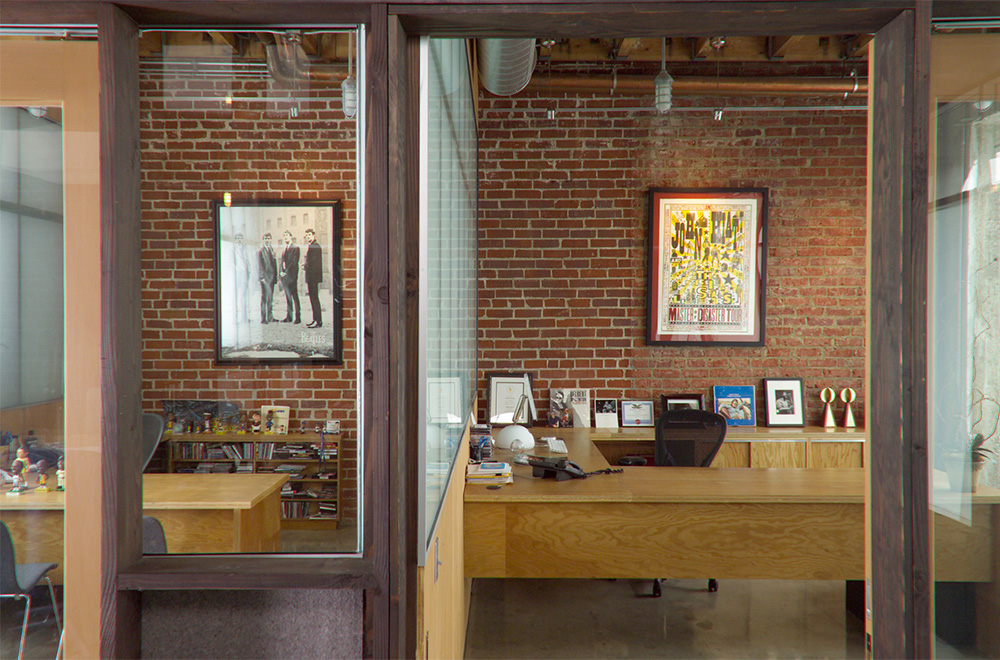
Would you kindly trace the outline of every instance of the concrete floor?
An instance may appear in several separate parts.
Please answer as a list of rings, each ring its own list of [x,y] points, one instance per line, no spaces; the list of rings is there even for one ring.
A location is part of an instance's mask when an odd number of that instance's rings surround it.
[[[708,593],[706,580],[663,580],[663,598],[650,598],[650,580],[579,580],[475,579],[465,653],[468,660],[518,658],[863,658],[864,623],[844,610],[844,582],[810,581],[720,581],[718,593]]]

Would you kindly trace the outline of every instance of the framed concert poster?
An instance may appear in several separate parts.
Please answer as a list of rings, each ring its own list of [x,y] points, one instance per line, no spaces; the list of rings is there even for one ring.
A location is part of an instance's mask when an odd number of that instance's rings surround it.
[[[337,201],[262,200],[244,201],[226,199],[213,202],[213,215],[215,227],[215,358],[221,364],[260,363],[342,364],[342,316],[341,203]]]
[[[767,188],[651,188],[648,192],[649,217],[648,228],[649,247],[647,280],[648,300],[646,343],[650,345],[727,345],[762,346],[764,341],[764,310],[766,237],[768,192]]]

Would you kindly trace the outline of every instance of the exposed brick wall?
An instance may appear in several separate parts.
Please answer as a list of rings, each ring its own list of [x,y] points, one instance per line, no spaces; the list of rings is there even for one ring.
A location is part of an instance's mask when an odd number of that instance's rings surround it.
[[[221,399],[236,402],[243,409],[258,409],[263,404],[290,405],[293,429],[302,421],[340,419],[343,428],[341,518],[356,518],[358,417],[356,409],[356,250],[355,121],[343,118],[337,89],[323,93],[325,97],[300,104],[297,118],[290,116],[287,101],[238,102],[233,109],[221,108],[219,102],[182,100],[205,94],[261,95],[267,83],[256,81],[170,80],[165,102],[163,78],[144,75],[141,82],[142,196],[142,270],[143,410],[159,411],[161,399]],[[215,365],[214,360],[214,229],[211,204],[229,191],[235,199],[342,199],[343,366],[277,366]],[[308,297],[301,291],[304,308],[308,309]]]
[[[486,371],[529,371],[535,376],[535,396],[543,419],[551,387],[588,387],[592,397],[654,399],[659,414],[661,393],[701,392],[712,407],[712,385],[756,385],[758,425],[765,424],[761,378],[798,377],[804,380],[807,425],[820,423],[819,389],[852,387],[859,393],[854,412],[862,424],[864,399],[866,116],[863,111],[726,111],[719,122],[708,112],[675,112],[664,116],[613,109],[649,105],[649,98],[592,99],[585,96],[524,94],[513,100],[483,95],[480,100],[480,215],[479,248],[480,398],[485,401]],[[759,348],[645,346],[648,187],[769,187],[765,345]],[[723,99],[720,105],[787,103],[769,99]],[[526,106],[557,109],[557,119],[520,111]]]

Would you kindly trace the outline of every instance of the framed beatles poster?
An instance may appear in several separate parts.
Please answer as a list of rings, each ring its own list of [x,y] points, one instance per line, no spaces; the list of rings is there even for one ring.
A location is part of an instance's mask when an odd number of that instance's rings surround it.
[[[649,219],[647,345],[729,345],[762,346],[764,341],[764,311],[766,232],[768,193],[766,188],[653,188],[648,191]]]
[[[307,201],[278,200],[236,201],[227,198],[213,203],[215,230],[215,355],[217,363],[282,363],[343,364],[342,333],[341,207],[340,201]]]

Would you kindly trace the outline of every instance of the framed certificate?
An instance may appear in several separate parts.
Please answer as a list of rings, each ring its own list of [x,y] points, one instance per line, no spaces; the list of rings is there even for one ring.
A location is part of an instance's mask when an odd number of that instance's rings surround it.
[[[653,400],[623,400],[621,403],[621,411],[622,427],[650,427],[654,426],[653,408]]]
[[[487,374],[488,385],[487,400],[488,422],[492,424],[508,424],[515,423],[514,416],[523,395],[527,397],[526,411],[528,415],[527,420],[522,416],[517,422],[532,422],[536,417],[532,391],[533,375],[529,373],[501,373],[493,372]]]

